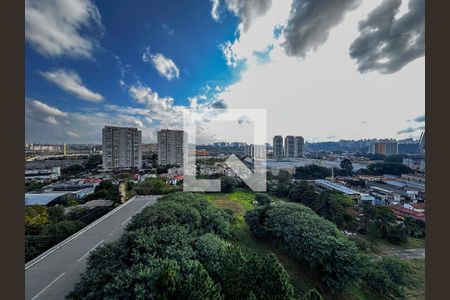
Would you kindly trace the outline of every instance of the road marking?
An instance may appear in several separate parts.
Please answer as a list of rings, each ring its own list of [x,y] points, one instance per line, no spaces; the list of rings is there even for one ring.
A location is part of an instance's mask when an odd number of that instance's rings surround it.
[[[26,264],[25,265],[25,270],[29,269],[31,267],[46,257],[65,245],[85,232],[111,215],[120,209],[132,202],[137,198],[135,197],[134,197],[127,201],[123,204],[117,207],[108,213],[92,223],[86,227],[75,233],[71,236],[66,239],[48,250],[37,257]]]
[[[102,240],[98,243],[92,248],[88,251],[81,257],[78,259],[78,263],[79,262],[87,256],[91,252],[101,244],[105,241],[103,240]]]
[[[129,221],[132,217],[130,215],[130,217],[125,220],[125,221],[120,224],[123,225]]]
[[[108,234],[108,236],[111,236],[118,228],[117,226],[113,231]]]
[[[64,275],[65,275],[65,272],[64,272],[61,274],[51,282],[43,289],[30,300],[34,300],[36,299],[49,288],[58,280]]]

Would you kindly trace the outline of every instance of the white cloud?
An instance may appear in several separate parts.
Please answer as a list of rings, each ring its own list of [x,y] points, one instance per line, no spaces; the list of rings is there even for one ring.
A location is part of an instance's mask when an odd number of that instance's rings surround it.
[[[264,15],[268,12],[272,5],[272,0],[225,0],[225,3],[228,10],[233,13],[241,19],[241,23],[240,27],[243,32],[246,32],[251,26],[255,19]]]
[[[47,123],[55,125],[59,124],[58,123],[58,121],[54,118],[56,117],[50,116],[49,116],[44,119]]]
[[[45,56],[52,57],[68,56],[73,57],[91,58],[94,51],[98,44],[98,41],[92,37],[92,30],[103,30],[100,13],[94,3],[89,0],[25,0],[25,38],[36,51]],[[91,33],[82,33],[83,30],[89,30]]]
[[[232,47],[233,47],[233,45],[230,41],[226,41],[224,44],[220,45],[220,49],[221,49],[225,57],[227,65],[233,67],[237,67],[239,60],[237,56]]]
[[[67,116],[67,113],[60,110],[54,107],[52,107],[40,101],[36,100],[28,100],[26,103],[26,109],[28,108],[32,110],[36,113],[39,114],[43,114],[48,116],[57,117],[63,117]]]
[[[308,52],[304,59],[287,56],[282,45],[286,38],[282,34],[277,40],[273,35],[274,26],[285,24],[290,15],[291,1],[280,0],[263,16],[255,20],[247,32],[241,31],[239,37],[234,40],[229,48],[237,60],[245,60],[247,66],[241,73],[241,80],[227,87],[219,96],[229,108],[266,108],[268,116],[268,142],[275,134],[289,135],[301,135],[310,140],[314,139],[325,140],[331,133],[343,139],[378,137],[396,137],[398,129],[407,127],[407,119],[423,114],[425,105],[424,64],[424,58],[416,59],[399,72],[390,75],[370,74],[360,74],[355,63],[348,54],[349,45],[359,36],[358,25],[381,1],[364,1],[358,9],[348,12],[340,24],[334,27],[327,40],[314,52]],[[253,55],[254,51],[262,51],[272,44],[274,45],[270,53],[270,62],[261,65]],[[362,126],[360,120],[365,120],[368,125]]]
[[[164,31],[169,35],[171,36],[172,35],[175,33],[175,30],[168,25],[169,24],[163,23],[161,26]]]
[[[220,0],[210,0],[211,4],[212,2],[211,14],[212,18],[216,21],[219,21],[220,19],[219,10]]]
[[[166,79],[171,80],[174,78],[179,78],[180,73],[178,68],[174,62],[170,59],[159,53],[155,54],[150,53],[148,48],[147,48],[142,57],[143,61],[146,62],[152,63],[155,68],[161,76],[165,77]]]
[[[71,131],[67,131],[67,135],[71,137],[79,137],[80,135],[78,133]]]
[[[107,125],[138,127],[143,133],[143,137],[147,142],[154,137],[155,130],[152,128],[148,118],[143,115],[138,115],[124,114],[121,106],[116,109],[107,109],[102,112],[96,111],[91,109],[87,112],[65,112],[56,107],[49,105],[37,100],[28,99],[25,103],[25,113],[26,141],[30,142],[47,143],[59,143],[69,141],[79,143],[101,143],[101,136],[102,128]],[[125,106],[124,111],[131,109]]]
[[[90,90],[84,86],[80,77],[75,71],[71,70],[58,69],[58,70],[43,72],[40,73],[44,78],[51,82],[55,84],[62,89],[76,96],[80,99],[92,102],[99,102],[103,100],[103,96]]]

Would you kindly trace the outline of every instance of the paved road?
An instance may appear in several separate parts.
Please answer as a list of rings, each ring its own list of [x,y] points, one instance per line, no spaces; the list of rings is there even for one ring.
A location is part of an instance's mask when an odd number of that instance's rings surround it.
[[[86,260],[90,252],[103,244],[116,240],[120,237],[131,217],[141,211],[145,206],[153,204],[161,196],[138,196],[128,201],[106,215],[95,221],[74,235],[25,265],[25,299],[43,299],[47,300],[62,299],[71,291],[79,280],[86,267]]]

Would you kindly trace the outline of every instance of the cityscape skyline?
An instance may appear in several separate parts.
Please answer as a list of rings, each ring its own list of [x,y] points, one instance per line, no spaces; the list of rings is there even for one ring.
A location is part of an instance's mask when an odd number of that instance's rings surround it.
[[[390,6],[381,1],[348,1],[348,5],[333,9],[324,4],[316,4],[298,16],[295,12],[296,1],[277,1],[277,6],[266,0],[261,7],[242,6],[238,9],[227,2],[217,1],[218,5],[206,1],[193,4],[177,3],[173,9],[167,9],[167,1],[137,2],[133,5],[75,0],[72,4],[78,9],[70,10],[57,0],[42,1],[26,1],[26,37],[25,108],[26,142],[45,143],[92,143],[101,141],[100,129],[106,125],[138,127],[142,132],[144,142],[156,141],[156,131],[165,128],[180,129],[180,108],[266,108],[268,113],[268,139],[280,132],[303,136],[306,141],[352,139],[367,137],[403,139],[409,137],[418,138],[424,129],[424,9],[415,1],[396,1]],[[388,32],[402,30],[407,38],[394,45],[388,38]],[[298,27],[310,23],[314,25],[305,34],[296,34]],[[387,21],[381,24],[376,11],[384,11]],[[365,43],[378,45],[373,52],[364,50]],[[53,33],[59,33],[68,39],[54,38]],[[313,13],[327,15],[319,20]],[[230,140],[237,140],[230,130]],[[412,38],[414,47],[407,47]],[[378,35],[369,34],[378,30]]]

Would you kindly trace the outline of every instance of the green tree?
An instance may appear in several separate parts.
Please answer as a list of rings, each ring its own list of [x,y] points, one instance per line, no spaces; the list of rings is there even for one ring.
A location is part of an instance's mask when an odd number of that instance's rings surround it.
[[[351,230],[355,228],[357,223],[356,220],[348,211],[353,205],[353,200],[347,196],[343,194],[336,192],[326,190],[326,191],[321,192],[316,202],[314,202],[311,208],[316,211],[319,215],[336,224],[340,228],[350,229]]]
[[[102,164],[102,156],[100,155],[90,155],[87,161],[84,165],[84,168],[87,170],[93,170],[97,168],[98,166],[98,165]]]
[[[259,204],[257,205],[268,205],[272,202],[272,198],[268,195],[264,193],[257,193],[255,197],[255,201]]]
[[[134,187],[134,189],[138,195],[155,195],[166,194],[171,192],[175,190],[174,189],[170,184],[166,183],[164,179],[160,178],[149,178],[142,182],[138,184]]]
[[[64,207],[60,206],[54,206],[48,208],[48,215],[50,223],[57,223],[62,221],[65,220],[64,211]]]
[[[296,260],[321,273],[323,280],[333,293],[337,293],[358,281],[362,270],[363,260],[354,242],[349,239],[337,229],[336,225],[320,217],[309,208],[297,203],[288,203],[279,201],[270,206],[259,207],[246,213],[245,219],[250,229],[255,236],[267,239],[273,239],[279,247]]]
[[[286,170],[279,170],[279,172],[277,176],[278,184],[290,184],[292,180],[292,175]]]
[[[380,238],[381,238],[381,233],[380,229],[375,223],[371,222],[372,223],[367,224],[366,231],[366,233],[370,243],[370,248],[373,249],[373,246],[376,241]]]
[[[228,176],[225,177],[221,179],[221,191],[225,193],[232,193],[237,185],[237,182],[235,178]]]
[[[408,235],[408,231],[405,225],[403,224],[390,224],[388,227],[385,237],[385,239],[389,242],[393,244],[401,244],[406,242],[407,240]]]
[[[385,162],[383,163],[379,163],[371,164],[367,166],[367,170],[373,175],[384,175],[382,174],[398,175],[412,173],[413,171],[412,169],[405,165],[401,163],[395,162]]]
[[[348,159],[343,159],[340,164],[340,167],[344,175],[351,175],[353,172],[353,167],[352,162]]]
[[[31,205],[29,206],[25,206],[25,230],[26,234],[35,234],[41,230],[49,221],[49,217],[48,212],[46,207],[42,205]]]
[[[295,171],[294,178],[299,179],[308,180],[319,179],[323,179],[327,177],[331,176],[331,169],[324,167],[323,167],[316,165],[309,165],[307,166],[301,167],[297,167]]]
[[[386,157],[385,156],[384,162],[389,162],[402,163],[403,159],[403,155],[391,155]]]
[[[303,180],[298,183],[294,185],[292,189],[289,192],[288,197],[293,201],[301,203],[309,207],[314,207],[316,203],[318,198],[318,194],[314,191],[314,188],[305,180]]]
[[[395,257],[384,257],[379,260],[373,261],[366,266],[365,271],[363,275],[363,279],[368,288],[377,293],[385,298],[396,299],[405,297],[405,287],[412,282],[412,269],[407,262]]]
[[[146,208],[132,219],[124,234],[119,240],[94,250],[89,257],[87,269],[73,291],[68,295],[69,299],[223,299],[293,299],[293,289],[287,273],[275,257],[262,257],[248,250],[221,238],[227,230],[219,226],[230,228],[231,218],[226,212],[210,204],[203,195],[188,193],[174,193],[164,197],[155,204]]]

